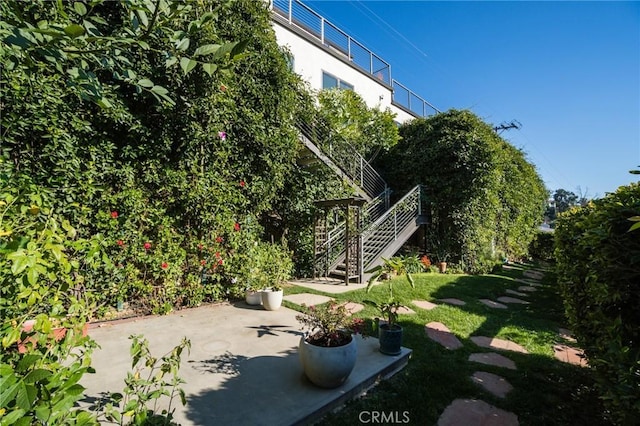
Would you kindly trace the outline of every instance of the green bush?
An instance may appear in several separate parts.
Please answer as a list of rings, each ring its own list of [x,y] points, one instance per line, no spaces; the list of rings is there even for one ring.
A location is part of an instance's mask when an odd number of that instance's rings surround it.
[[[468,272],[485,274],[506,257],[513,259],[524,257],[542,219],[547,195],[542,180],[524,153],[498,136],[491,126],[469,111],[451,110],[428,118],[412,120],[400,127],[401,140],[375,163],[392,188],[401,194],[418,184],[425,185],[425,193],[431,208],[431,222],[425,227],[427,251],[435,256],[435,261],[446,261],[457,264]]]
[[[554,259],[554,234],[550,232],[545,232],[539,231],[536,235],[534,239],[531,243],[529,247],[529,255],[535,260],[546,261],[550,261]]]
[[[640,214],[640,184],[633,183],[583,207],[572,209],[560,215],[556,223],[555,238],[555,255],[557,263],[558,277],[568,319],[580,345],[584,348],[589,364],[596,372],[598,388],[615,421],[621,424],[634,424],[640,416],[640,309],[640,230],[630,231],[633,222],[629,219]]]

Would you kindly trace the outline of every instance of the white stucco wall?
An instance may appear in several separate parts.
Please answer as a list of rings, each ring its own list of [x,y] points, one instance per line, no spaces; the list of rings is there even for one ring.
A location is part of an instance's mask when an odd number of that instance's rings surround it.
[[[274,21],[273,26],[279,44],[288,48],[294,57],[294,69],[303,79],[309,83],[313,90],[322,90],[322,75],[324,71],[352,85],[356,91],[370,108],[378,107],[382,110],[388,108],[397,115],[395,120],[401,123],[413,118],[412,115],[391,104],[392,98],[392,93],[389,87],[378,82],[367,73],[359,70],[332,55],[322,48]]]

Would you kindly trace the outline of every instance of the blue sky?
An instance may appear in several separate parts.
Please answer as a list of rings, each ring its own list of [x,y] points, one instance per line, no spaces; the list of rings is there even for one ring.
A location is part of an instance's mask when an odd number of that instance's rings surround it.
[[[522,129],[502,132],[503,137],[526,153],[551,191],[560,188],[597,197],[638,179],[627,171],[640,166],[640,2],[506,2],[410,1],[302,0],[309,6],[391,64],[393,78],[441,109],[469,109],[494,126],[515,119],[522,123]]]

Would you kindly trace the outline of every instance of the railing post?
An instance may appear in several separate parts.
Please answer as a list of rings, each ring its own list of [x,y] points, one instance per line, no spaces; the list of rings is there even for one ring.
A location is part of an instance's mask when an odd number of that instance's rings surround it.
[[[360,184],[362,188],[366,190],[364,183],[364,177],[363,179],[364,171],[364,166],[363,161],[364,161],[363,157],[360,157]]]
[[[289,4],[288,15],[289,24],[292,24],[292,13],[293,1],[295,0],[289,0]]]
[[[394,210],[394,240],[397,239],[397,212],[398,211]]]
[[[325,43],[324,41],[325,25],[325,21],[324,17],[321,17],[321,23],[320,21],[321,27],[321,42],[324,46]]]

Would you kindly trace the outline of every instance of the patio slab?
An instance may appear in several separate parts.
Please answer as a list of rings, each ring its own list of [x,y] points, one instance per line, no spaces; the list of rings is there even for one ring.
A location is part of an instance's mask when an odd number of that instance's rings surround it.
[[[304,377],[297,353],[297,349],[301,336],[300,325],[295,318],[297,312],[283,307],[276,311],[267,311],[260,307],[251,307],[243,302],[233,304],[221,304],[180,311],[164,316],[147,317],[113,324],[91,324],[89,334],[101,346],[93,353],[93,364],[97,374],[84,375],[80,383],[86,387],[84,405],[88,405],[100,398],[103,392],[122,392],[125,377],[131,366],[129,335],[142,333],[148,339],[151,352],[154,356],[162,356],[179,343],[183,336],[191,340],[191,353],[184,352],[179,374],[186,382],[183,386],[189,403],[184,407],[175,401],[174,421],[185,426],[215,424],[254,425],[285,425],[313,423],[329,411],[337,408],[373,386],[377,380],[394,374],[406,365],[411,351],[405,347],[397,357],[380,354],[378,339],[357,337],[358,357],[355,368],[345,384],[334,390],[321,389],[313,385]]]
[[[315,294],[307,293],[300,293],[298,294],[288,295],[283,298],[285,300],[301,306],[302,305],[310,306],[319,305],[328,302],[332,300],[332,298],[325,296]]]
[[[345,285],[344,280],[340,280],[331,278],[301,278],[299,279],[289,280],[288,283],[295,285],[313,289],[318,291],[335,294],[339,294],[366,288],[368,283],[349,283],[349,286]]]

